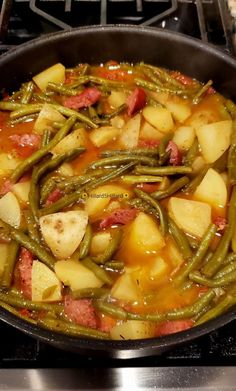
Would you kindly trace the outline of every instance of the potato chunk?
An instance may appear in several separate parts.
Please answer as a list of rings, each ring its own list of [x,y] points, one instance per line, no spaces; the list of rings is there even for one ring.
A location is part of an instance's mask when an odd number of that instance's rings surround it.
[[[146,106],[143,110],[143,115],[146,121],[148,122],[158,130],[163,133],[166,133],[172,130],[174,126],[174,123],[170,111],[165,108],[161,107]]]
[[[201,201],[206,202],[217,208],[221,207],[225,207],[227,200],[227,190],[226,185],[221,175],[216,171],[214,169],[210,168],[199,185],[194,193],[194,198]]]
[[[159,141],[163,137],[163,133],[159,131],[154,127],[151,125],[146,121],[145,121],[141,127],[140,132],[140,139],[149,140],[154,140]]]
[[[53,130],[53,126],[52,126],[54,122],[62,123],[66,120],[64,116],[61,114],[53,107],[49,104],[45,103],[42,108],[35,122],[34,127],[34,132],[39,134],[43,134],[45,130]]]
[[[20,205],[18,200],[15,195],[11,192],[9,192],[3,196],[0,200],[0,219],[12,226],[16,228],[20,227],[22,215]]]
[[[60,301],[62,297],[61,292],[62,285],[60,281],[57,277],[55,273],[51,270],[43,263],[35,260],[32,266],[32,301],[41,302],[41,301],[46,302]]]
[[[196,237],[202,237],[211,222],[211,208],[208,204],[201,202],[184,199],[175,197],[171,197],[168,206],[170,216],[171,216],[176,223],[183,231]]]
[[[135,148],[138,144],[140,130],[141,120],[141,116],[139,113],[130,119],[128,121],[123,128],[119,139],[122,146],[123,147],[127,149]]]
[[[204,125],[197,130],[196,132],[201,149],[202,154],[204,158],[207,163],[213,163],[229,148],[232,130],[232,120],[226,120]]]
[[[64,83],[65,79],[65,67],[61,63],[57,63],[41,72],[33,77],[33,80],[38,87],[42,90],[45,90],[49,82],[58,83]]]
[[[51,151],[55,154],[62,154],[67,152],[75,148],[83,147],[87,145],[87,134],[84,128],[78,128],[62,139]]]
[[[111,292],[112,297],[113,297],[119,300],[129,301],[133,302],[138,300],[140,295],[139,287],[137,281],[132,277],[132,273],[126,273],[119,277],[113,286]]]
[[[112,91],[109,97],[108,96],[108,101],[110,105],[114,108],[118,108],[119,107],[125,103],[126,103],[126,98],[127,98],[125,93],[121,91]]]
[[[4,271],[6,260],[7,262],[9,248],[9,244],[4,243],[0,243],[0,279],[2,276]]]
[[[184,100],[178,99],[177,100],[177,96],[175,100],[168,100],[166,104],[166,108],[170,111],[174,119],[181,123],[182,123],[191,115],[191,111],[190,107]]]
[[[90,139],[95,146],[98,147],[102,146],[113,140],[115,140],[118,135],[119,135],[120,131],[120,129],[112,126],[105,126],[92,130],[90,134],[89,135]]]
[[[90,253],[94,256],[100,254],[105,251],[105,250],[109,244],[111,237],[111,233],[109,232],[99,232],[94,235],[93,236],[91,243]]]
[[[148,258],[149,259],[155,254],[165,246],[165,241],[159,229],[159,227],[152,217],[142,212],[140,212],[127,229],[127,233],[124,237],[120,249],[120,255],[121,259],[124,259],[127,264],[132,265],[142,265],[146,263]]]
[[[6,177],[11,174],[12,170],[14,170],[20,163],[20,159],[18,159],[12,156],[11,154],[7,153],[0,153],[0,176],[4,177],[4,176]]]
[[[67,258],[73,254],[73,253],[79,245],[85,233],[86,228],[88,220],[88,214],[84,211],[78,210],[76,211],[60,212],[48,215],[41,217],[39,221],[42,234],[45,241],[52,251],[55,257],[59,259]]]
[[[115,185],[102,185],[104,186],[100,186],[95,189],[91,191],[88,197],[85,202],[85,209],[87,212],[89,216],[94,216],[97,214],[102,213],[103,209],[108,205],[111,199],[117,199],[115,198],[122,199],[128,199],[132,193],[125,188],[121,186]]]
[[[64,260],[56,262],[55,267],[55,272],[57,276],[65,285],[70,287],[72,291],[73,290],[81,289],[86,288],[92,288],[101,287],[104,283],[99,279],[96,276],[93,272],[84,266],[78,261],[72,259],[70,260]]]
[[[116,324],[111,330],[110,333],[112,339],[119,340],[126,340],[135,339],[150,338],[154,336],[155,330],[155,324],[151,322],[143,321],[132,320],[128,320],[128,321]]]
[[[30,182],[28,181],[24,182],[20,182],[13,185],[12,191],[16,196],[21,203],[25,205],[28,203],[28,196],[30,188]]]
[[[190,148],[194,141],[195,136],[195,132],[193,128],[189,126],[181,126],[175,131],[174,135],[173,140],[181,151],[186,151]]]

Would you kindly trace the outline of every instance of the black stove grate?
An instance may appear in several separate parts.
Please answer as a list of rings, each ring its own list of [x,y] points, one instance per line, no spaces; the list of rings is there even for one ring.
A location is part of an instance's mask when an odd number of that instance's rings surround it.
[[[226,0],[3,0],[0,19],[0,52],[3,52],[30,39],[35,38],[39,35],[67,28],[96,24],[123,24],[146,25],[174,30],[203,40],[217,45],[223,49],[234,54],[236,53],[233,36],[234,30],[234,20],[231,18],[227,7]]]

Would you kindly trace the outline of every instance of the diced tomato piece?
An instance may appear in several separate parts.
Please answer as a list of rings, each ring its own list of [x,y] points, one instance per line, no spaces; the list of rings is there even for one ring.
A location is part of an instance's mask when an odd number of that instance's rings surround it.
[[[65,313],[71,321],[72,321],[80,325],[93,328],[97,328],[97,323],[98,323],[94,307],[91,300],[89,299],[81,299],[77,300],[73,299],[68,295],[65,297],[64,304],[64,309]]]
[[[217,216],[214,220],[214,224],[217,225],[218,229],[218,231],[222,231],[226,228],[227,224],[227,219],[223,217],[219,216]]]
[[[159,336],[166,335],[170,334],[175,333],[186,330],[190,328],[194,325],[194,321],[190,319],[185,319],[187,320],[179,320],[171,321],[167,321],[158,325],[156,329],[155,336]]]
[[[16,149],[17,154],[22,158],[26,158],[29,156],[39,148],[41,140],[41,136],[36,134],[14,134],[9,136],[9,138],[12,142],[14,146]]]
[[[10,191],[12,190],[13,184],[10,180],[8,180],[8,179],[4,181],[1,187],[0,191],[0,195],[4,195]]]
[[[64,104],[64,106],[68,107],[72,109],[79,109],[88,107],[94,104],[99,100],[101,96],[101,92],[95,87],[89,87],[91,88],[86,88],[83,92],[78,95],[69,97],[65,99]]]
[[[102,220],[99,225],[101,229],[109,227],[113,225],[121,224],[124,225],[128,223],[133,220],[136,216],[138,212],[138,210],[134,208],[130,209],[124,209],[120,208],[122,209],[117,209],[115,210],[109,215]]]
[[[175,165],[173,166],[180,165],[181,165],[182,161],[182,155],[176,144],[171,139],[168,144],[166,150],[166,152],[170,152],[170,156],[169,160],[170,164]]]
[[[112,328],[116,325],[116,321],[115,319],[101,313],[99,321],[100,320],[99,328],[101,331],[109,333]]]
[[[53,190],[49,195],[46,201],[45,205],[48,206],[59,200],[62,196],[63,194],[61,190],[57,188]]]
[[[140,147],[153,148],[158,147],[160,144],[160,140],[148,140],[140,139],[138,144]]]
[[[131,116],[140,110],[146,105],[147,97],[145,91],[141,88],[135,88],[135,90],[128,96],[126,101],[128,108],[128,115]]]
[[[206,95],[211,95],[216,93],[216,91],[213,87],[209,87],[207,91],[206,90]]]
[[[148,193],[151,193],[158,190],[159,184],[160,183],[140,183],[135,187],[139,188],[144,191]]]
[[[20,309],[19,312],[20,315],[26,317],[31,318],[31,313],[28,309],[24,308],[22,309]]]
[[[171,76],[181,83],[182,84],[187,86],[191,86],[191,85],[195,84],[195,80],[190,77],[183,74],[179,72],[171,72]]]
[[[19,263],[18,261],[19,279],[19,287],[23,294],[25,298],[30,299],[31,299],[32,295],[32,272],[33,256],[31,252],[26,249],[22,247],[20,252]]]

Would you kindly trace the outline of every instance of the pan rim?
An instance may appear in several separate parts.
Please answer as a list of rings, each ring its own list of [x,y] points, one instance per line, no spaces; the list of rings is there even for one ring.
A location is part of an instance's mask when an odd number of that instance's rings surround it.
[[[182,343],[189,342],[197,338],[207,334],[227,324],[236,318],[236,307],[225,313],[203,324],[181,332],[165,336],[145,339],[115,341],[117,340],[102,340],[73,337],[69,337],[62,334],[46,330],[36,325],[33,325],[1,308],[0,309],[0,319],[4,322],[24,332],[33,337],[50,344],[57,343],[65,349],[70,350],[69,346],[73,346],[78,353],[81,348],[93,352],[103,351],[118,358],[130,358],[148,356],[158,354],[158,350],[163,351],[171,348]],[[114,33],[123,32],[129,33],[133,32],[139,34],[154,35],[180,41],[194,47],[204,51],[214,56],[222,59],[229,64],[236,68],[236,59],[229,54],[222,51],[210,44],[203,42],[199,39],[190,37],[183,34],[158,28],[142,26],[112,24],[110,25],[95,25],[75,28],[53,33],[31,40],[12,49],[0,56],[0,65],[13,60],[21,53],[29,50],[36,45],[39,47],[49,41],[56,41],[66,37],[81,35],[89,33],[104,34],[107,32]],[[118,351],[122,352],[119,355]]]

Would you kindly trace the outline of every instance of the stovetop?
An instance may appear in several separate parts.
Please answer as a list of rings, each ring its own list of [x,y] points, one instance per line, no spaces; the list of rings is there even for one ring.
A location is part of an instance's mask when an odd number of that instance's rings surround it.
[[[185,390],[235,390],[234,377],[236,362],[236,320],[230,324],[203,337],[160,355],[149,357],[125,360],[87,357],[59,350],[36,340],[5,324],[0,323],[0,390],[56,390],[73,389],[106,390],[113,389],[132,390],[136,389]],[[34,0],[3,0],[0,16],[0,54],[20,44],[43,34],[78,26],[94,24],[141,24],[178,31],[216,45],[227,52],[236,55],[235,23],[229,12],[226,0]]]

